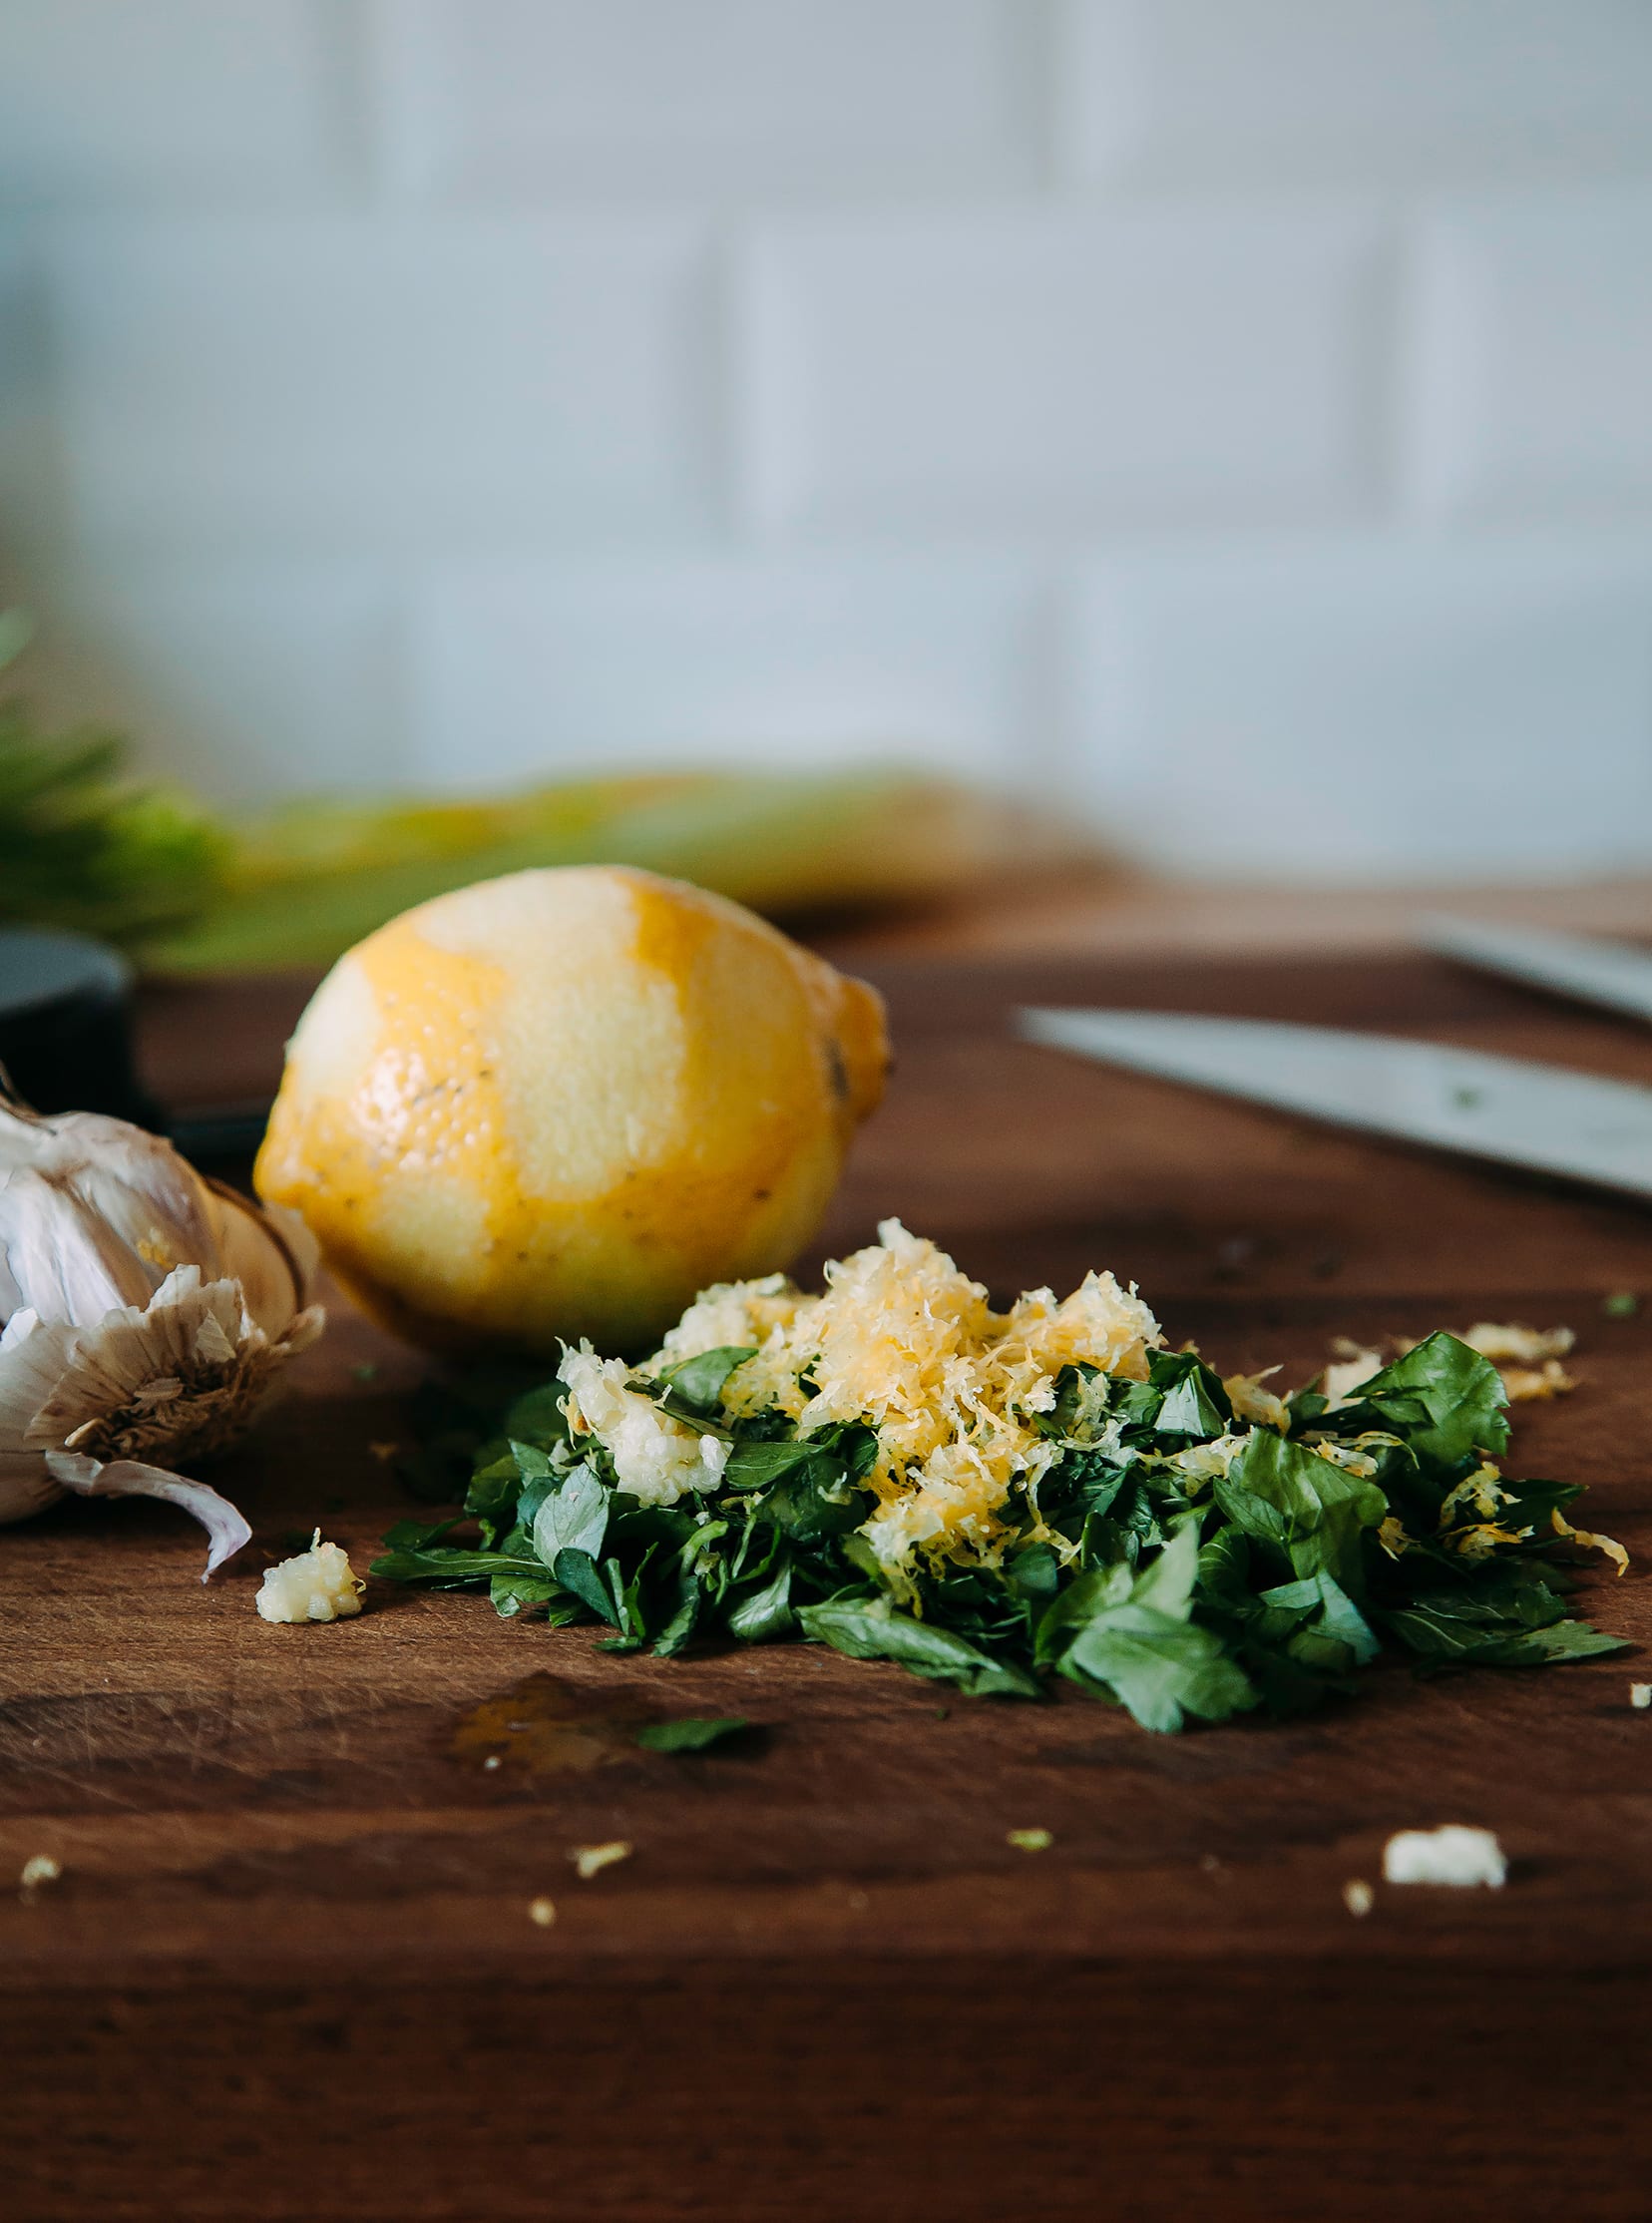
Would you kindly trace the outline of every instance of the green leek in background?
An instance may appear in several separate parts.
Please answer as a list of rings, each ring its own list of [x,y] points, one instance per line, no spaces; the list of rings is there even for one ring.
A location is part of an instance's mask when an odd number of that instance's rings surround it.
[[[135,785],[122,775],[128,745],[115,734],[89,729],[50,739],[35,733],[25,705],[15,696],[0,697],[0,921],[73,928],[130,946],[198,919],[221,886],[232,846],[224,830],[193,798],[169,788]],[[0,612],[0,670],[13,662],[28,639],[29,627],[20,614]]]
[[[174,974],[319,968],[401,910],[454,887],[529,867],[589,862],[629,863],[690,880],[771,914],[922,899],[956,886],[993,862],[1028,851],[1027,835],[1000,807],[951,782],[898,771],[643,773],[563,781],[497,799],[313,799],[240,821],[219,819],[184,792],[127,778],[128,744],[107,732],[38,737],[20,700],[0,699],[0,921],[79,927],[125,946],[147,970]],[[18,616],[0,614],[0,667],[15,658],[29,631]]]

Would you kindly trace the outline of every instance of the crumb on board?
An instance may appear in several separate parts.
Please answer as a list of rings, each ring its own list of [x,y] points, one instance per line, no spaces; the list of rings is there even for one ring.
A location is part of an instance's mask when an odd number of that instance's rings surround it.
[[[327,1622],[361,1613],[362,1580],[353,1574],[346,1553],[336,1544],[322,1543],[319,1528],[314,1531],[309,1550],[267,1568],[255,1600],[258,1615],[269,1623]]]
[[[1638,1710],[1644,1710],[1652,1706],[1652,1683],[1642,1682],[1631,1682],[1629,1688],[1631,1707]]]
[[[1036,1852],[1048,1849],[1053,1843],[1052,1833],[1045,1828],[1032,1827],[1013,1829],[1008,1832],[1006,1840],[1010,1846],[1026,1852]]]
[[[556,1919],[556,1905],[550,1897],[541,1895],[534,1898],[529,1904],[529,1920],[538,1927],[547,1928],[552,1926]]]
[[[1360,1879],[1353,1879],[1344,1884],[1342,1895],[1344,1903],[1350,1915],[1357,1919],[1363,1919],[1371,1913],[1375,1902],[1374,1888],[1367,1882]]]
[[[53,1855],[38,1853],[28,1858],[23,1865],[19,1879],[20,1896],[31,1900],[43,1886],[55,1883],[62,1877],[62,1865]]]
[[[571,1848],[569,1855],[581,1880],[592,1880],[607,1868],[630,1857],[634,1847],[628,1841],[615,1840],[603,1844]]]
[[[1462,1889],[1481,1887],[1500,1890],[1506,1879],[1506,1861],[1495,1834],[1483,1828],[1452,1824],[1430,1830],[1404,1830],[1391,1836],[1384,1849],[1383,1880],[1395,1885],[1432,1885]]]
[[[373,1441],[367,1446],[371,1457],[382,1464],[387,1464],[396,1457],[400,1447],[396,1441]]]

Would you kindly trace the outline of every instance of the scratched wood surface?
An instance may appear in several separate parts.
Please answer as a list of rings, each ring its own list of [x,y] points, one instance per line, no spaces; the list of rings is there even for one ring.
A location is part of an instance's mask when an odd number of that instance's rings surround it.
[[[270,1629],[251,1610],[259,1569],[318,1522],[362,1562],[405,1504],[387,1466],[421,1362],[342,1310],[263,1434],[222,1469],[257,1533],[244,1560],[203,1590],[197,1532],[160,1507],[74,1505],[0,1537],[0,1875],[45,1852],[64,1874],[29,1897],[0,1893],[0,2209],[9,2217],[801,2219],[1157,2217],[1645,2216],[1652,1917],[1652,1717],[1627,1703],[1645,1657],[1424,1683],[1379,1670],[1345,1711],[1153,1740],[1098,1704],[992,1705],[805,1646],[615,1661],[583,1633],[498,1621],[482,1599],[377,1590],[352,1624]],[[1401,1028],[1652,1081],[1652,1045],[1636,1030],[1414,961],[1137,967],[1122,981],[1099,963],[887,967],[900,1069],[823,1234],[827,1251],[863,1240],[888,1211],[942,1240],[1000,1293],[1110,1263],[1223,1367],[1321,1364],[1332,1341],[1505,1317],[1577,1329],[1576,1396],[1518,1413],[1516,1467],[1589,1483],[1589,1516],[1636,1552],[1637,1571],[1592,1585],[1583,1609],[1639,1641],[1652,1633],[1652,1222],[1634,1205],[1380,1145],[1065,1061],[1006,1040],[1015,999],[1087,999]],[[152,1069],[176,1103],[253,1095],[270,1080],[302,983],[168,994],[146,1014]],[[1379,1849],[1393,1827],[1458,1819],[1496,1828],[1514,1865],[1501,1895],[1385,1890]],[[743,1713],[763,1728],[745,1747],[685,1759],[637,1751],[628,1724],[680,1712]],[[569,1849],[618,1838],[633,1857],[582,1883]],[[1641,1317],[1605,1317],[1605,1295],[1640,1289]],[[1342,1901],[1351,1878],[1378,1885],[1363,1922]],[[1028,1826],[1053,1834],[1036,1855],[1006,1842]]]

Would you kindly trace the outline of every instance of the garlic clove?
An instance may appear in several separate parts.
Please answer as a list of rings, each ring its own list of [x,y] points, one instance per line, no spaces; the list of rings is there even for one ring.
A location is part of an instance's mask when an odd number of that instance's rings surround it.
[[[43,1117],[0,1104],[0,1242],[21,1300],[48,1318],[87,1320],[116,1303],[142,1303],[175,1264],[192,1258],[215,1263],[206,1188],[192,1167],[162,1138],[102,1114],[72,1113]]]
[[[103,1463],[89,1457],[67,1452],[50,1452],[45,1460],[53,1480],[72,1493],[86,1497],[138,1495],[151,1497],[182,1506],[208,1532],[209,1551],[202,1581],[206,1581],[215,1569],[249,1541],[252,1530],[236,1508],[207,1486],[140,1462],[125,1460]]]
[[[279,1206],[279,1219],[232,1191],[212,1181],[207,1184],[207,1201],[221,1274],[239,1283],[247,1313],[265,1335],[275,1339],[304,1303],[318,1266],[318,1248],[297,1215]]]
[[[138,1492],[176,1502],[205,1523],[211,1539],[208,1573],[247,1540],[247,1526],[216,1492],[174,1473],[171,1461],[210,1454],[236,1438],[256,1415],[282,1365],[320,1335],[325,1315],[307,1302],[317,1256],[306,1229],[297,1236],[236,1193],[205,1181],[164,1141],[116,1119],[81,1112],[38,1118],[0,1094],[0,1524],[27,1518],[68,1490],[101,1496]]]
[[[0,1297],[8,1313],[24,1305],[49,1322],[96,1318],[113,1306],[146,1300],[155,1284],[144,1259],[97,1222],[74,1192],[30,1165],[0,1175]]]
[[[21,1472],[23,1462],[32,1457],[38,1467],[40,1454],[27,1441],[36,1414],[49,1401],[70,1362],[78,1331],[64,1323],[43,1323],[31,1309],[13,1315],[0,1339],[0,1477]],[[0,1499],[0,1520],[18,1520],[39,1507],[31,1504],[15,1510],[8,1495]],[[55,1492],[42,1501],[49,1503]]]

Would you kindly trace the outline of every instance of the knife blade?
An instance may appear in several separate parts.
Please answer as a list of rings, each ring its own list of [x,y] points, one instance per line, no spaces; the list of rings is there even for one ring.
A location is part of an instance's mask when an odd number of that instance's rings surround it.
[[[1622,943],[1542,930],[1499,927],[1444,915],[1431,915],[1418,922],[1417,938],[1428,950],[1467,965],[1652,1021],[1652,953]]]
[[[1642,1195],[1652,1195],[1652,1088],[1453,1047],[1396,1038],[1274,1023],[1134,1012],[1025,1008],[1016,1015],[1017,1031],[1034,1043],[1338,1124]]]

